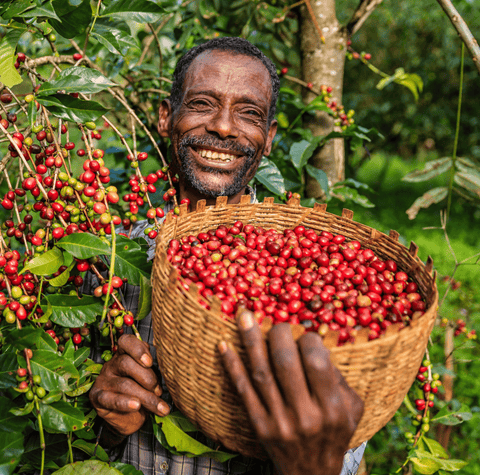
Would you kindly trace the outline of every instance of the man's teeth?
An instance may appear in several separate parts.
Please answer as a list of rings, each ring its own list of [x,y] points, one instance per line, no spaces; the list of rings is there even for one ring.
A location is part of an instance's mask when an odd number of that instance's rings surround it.
[[[226,153],[220,153],[215,151],[203,149],[199,149],[198,152],[201,157],[210,159],[223,161],[225,162],[229,162],[235,159],[237,157],[236,156]]]

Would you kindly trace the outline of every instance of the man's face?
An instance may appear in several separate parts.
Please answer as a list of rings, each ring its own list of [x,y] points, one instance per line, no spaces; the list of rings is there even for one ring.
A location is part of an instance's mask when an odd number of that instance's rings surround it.
[[[197,194],[203,197],[232,196],[243,193],[246,185],[253,178],[262,157],[270,153],[272,141],[276,131],[276,121],[267,129],[267,121],[271,100],[271,82],[269,73],[261,61],[244,55],[238,55],[225,51],[212,50],[200,54],[191,64],[186,74],[183,89],[183,97],[180,107],[171,116],[169,127],[169,135],[172,141],[173,155],[183,183],[186,188],[193,188]],[[163,128],[161,119],[159,129]]]

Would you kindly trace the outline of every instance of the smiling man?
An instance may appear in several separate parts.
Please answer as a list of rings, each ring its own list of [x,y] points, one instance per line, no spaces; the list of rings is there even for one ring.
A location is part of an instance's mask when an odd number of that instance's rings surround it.
[[[155,440],[148,413],[163,415],[168,414],[170,398],[156,372],[154,351],[147,343],[153,340],[150,316],[138,323],[143,342],[130,335],[123,335],[118,342],[118,351],[112,360],[105,364],[90,393],[90,398],[98,414],[105,421],[101,437],[101,445],[123,451],[122,461],[133,464],[146,475],[209,475],[250,473],[261,474],[273,465],[275,473],[293,475],[332,475],[356,473],[364,448],[347,452],[348,444],[362,414],[362,402],[332,364],[319,336],[310,332],[294,343],[288,324],[276,325],[270,332],[266,344],[251,313],[245,310],[237,320],[250,363],[248,371],[237,356],[223,341],[219,346],[226,368],[246,407],[257,435],[270,457],[269,463],[238,457],[224,464],[205,457],[193,459],[169,453]],[[194,208],[198,200],[205,199],[212,205],[218,195],[228,196],[229,203],[238,203],[242,194],[249,193],[254,202],[254,191],[247,185],[254,176],[263,155],[269,155],[276,130],[275,111],[279,82],[274,65],[255,47],[245,40],[237,38],[219,38],[191,50],[178,62],[170,100],[163,101],[160,107],[158,128],[161,135],[172,140],[172,168],[179,174],[179,199],[188,198]],[[138,289],[128,285],[124,297],[132,312],[137,309]],[[138,225],[133,236],[139,236],[146,225]],[[216,446],[199,433],[199,441]],[[155,243],[150,240],[150,254],[153,258]]]

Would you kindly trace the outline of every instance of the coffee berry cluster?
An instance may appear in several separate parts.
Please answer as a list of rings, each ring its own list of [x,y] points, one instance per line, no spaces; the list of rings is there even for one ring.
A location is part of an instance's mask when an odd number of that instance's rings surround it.
[[[287,322],[304,326],[305,330],[318,332],[323,335],[329,330],[338,331],[338,345],[354,340],[359,329],[367,328],[369,340],[377,339],[391,324],[408,325],[409,320],[423,315],[427,305],[418,291],[418,285],[410,279],[406,273],[397,269],[397,264],[392,260],[381,260],[372,250],[362,247],[360,241],[349,241],[342,235],[334,235],[326,231],[318,233],[301,225],[283,232],[237,222],[229,227],[222,225],[212,230],[170,241],[167,251],[168,259],[179,272],[186,286],[195,283],[205,300],[202,305],[208,306],[208,299],[214,296],[220,299],[224,318],[233,318],[239,306],[251,310],[260,324],[266,319],[274,323]]]

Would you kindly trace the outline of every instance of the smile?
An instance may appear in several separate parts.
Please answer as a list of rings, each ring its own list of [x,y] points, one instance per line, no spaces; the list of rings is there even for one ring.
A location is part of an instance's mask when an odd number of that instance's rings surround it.
[[[234,160],[239,157],[237,155],[229,154],[231,153],[218,152],[214,150],[200,148],[196,150],[199,155],[203,158],[206,158],[210,160],[216,160],[224,162],[230,162]]]

